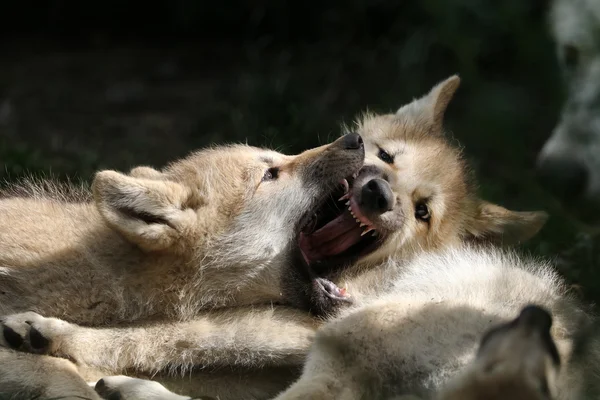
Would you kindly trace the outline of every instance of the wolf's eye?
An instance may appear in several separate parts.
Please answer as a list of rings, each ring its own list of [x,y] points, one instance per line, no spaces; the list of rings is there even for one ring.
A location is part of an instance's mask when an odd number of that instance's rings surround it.
[[[431,217],[427,206],[425,203],[418,203],[415,208],[415,217],[420,220],[427,222],[429,221]]]
[[[267,169],[264,174],[262,180],[263,181],[269,181],[277,179],[279,175],[279,168],[275,167],[270,167],[272,168]]]
[[[384,150],[380,148],[378,153],[378,157],[383,161],[386,163],[391,164],[395,163],[394,162],[394,157],[392,156]]]

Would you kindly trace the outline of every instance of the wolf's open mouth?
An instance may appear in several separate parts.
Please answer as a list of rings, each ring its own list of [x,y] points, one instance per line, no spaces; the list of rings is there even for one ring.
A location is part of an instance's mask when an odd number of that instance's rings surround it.
[[[352,194],[351,189],[356,175],[342,180],[339,185],[315,211],[306,218],[299,233],[298,244],[304,260],[309,268],[311,273],[320,275],[346,266],[377,249],[383,242],[383,237],[375,228],[374,224],[362,213]],[[344,295],[343,289],[340,289]]]

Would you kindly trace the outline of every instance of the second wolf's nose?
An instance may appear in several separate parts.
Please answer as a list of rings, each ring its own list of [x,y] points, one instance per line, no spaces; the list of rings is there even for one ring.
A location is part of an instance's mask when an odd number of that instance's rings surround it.
[[[367,211],[378,213],[383,213],[392,209],[394,201],[392,193],[387,182],[382,179],[376,178],[366,183],[362,188],[361,195],[361,202]]]
[[[363,142],[362,138],[359,134],[355,133],[350,133],[343,136],[343,143],[344,149],[349,150],[354,150],[359,149],[363,146]]]

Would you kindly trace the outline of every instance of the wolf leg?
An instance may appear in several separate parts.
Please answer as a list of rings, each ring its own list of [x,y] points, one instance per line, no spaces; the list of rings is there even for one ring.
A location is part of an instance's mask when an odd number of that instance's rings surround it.
[[[33,353],[52,355],[73,360],[81,370],[85,369],[103,371],[101,376],[84,376],[87,380],[97,379],[103,376],[131,373],[148,374],[171,372],[180,374],[197,367],[238,367],[252,370],[273,367],[302,367],[312,341],[318,322],[304,312],[282,307],[265,307],[260,308],[232,309],[207,312],[188,322],[158,322],[128,327],[96,328],[83,327],[54,318],[46,318],[34,313],[13,314],[2,319],[0,346]]]
[[[135,378],[120,375],[118,376],[112,376],[104,378],[98,381],[95,386],[95,390],[104,398],[117,398],[121,400],[188,400],[191,398],[173,393],[157,382],[148,380]]]
[[[37,355],[17,352],[4,348],[0,348],[0,399],[36,399],[40,400],[53,399],[74,399],[101,400],[100,396],[91,388],[79,374],[75,365],[68,360],[41,355]]]

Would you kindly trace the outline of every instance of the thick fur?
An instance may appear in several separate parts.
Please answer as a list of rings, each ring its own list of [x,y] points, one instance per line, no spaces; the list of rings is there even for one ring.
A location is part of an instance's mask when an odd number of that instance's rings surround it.
[[[317,399],[378,399],[405,394],[414,394],[424,398],[432,397],[448,380],[457,376],[475,356],[480,336],[493,326],[510,320],[528,303],[540,304],[552,312],[555,321],[551,333],[564,363],[556,382],[557,388],[556,399],[597,398],[600,393],[587,393],[588,397],[583,397],[586,383],[592,385],[594,381],[585,382],[582,378],[586,373],[597,378],[600,373],[600,361],[597,351],[589,352],[584,363],[572,363],[574,336],[589,324],[590,319],[581,307],[566,293],[565,286],[548,265],[497,251],[459,248],[436,254],[423,255],[404,268],[405,272],[393,281],[392,288],[385,294],[366,299],[362,305],[346,311],[342,315],[319,330],[301,378],[276,399],[285,400],[306,398]]]
[[[197,152],[159,171],[148,167],[135,167],[128,175],[113,171],[97,172],[90,192],[63,188],[50,182],[31,182],[7,190],[0,202],[0,311],[4,315],[31,311],[61,319],[51,327],[58,332],[71,321],[85,326],[102,326],[127,323],[134,324],[189,320],[203,311],[221,307],[259,304],[286,303],[285,291],[290,284],[287,272],[296,252],[293,242],[304,216],[344,178],[357,172],[363,164],[364,150],[360,137],[347,135],[335,142],[294,156],[288,156],[269,150],[240,145],[218,147]],[[40,353],[47,351],[45,339],[31,334],[24,336],[23,326],[9,326],[11,319],[6,318],[0,345],[0,358],[17,360],[17,354],[6,347]],[[8,361],[0,366],[0,387],[7,388],[14,376],[23,378],[23,384],[46,396],[59,391],[51,380],[37,386],[25,367],[18,370]],[[39,357],[32,367],[41,376],[44,369],[54,369],[65,360],[50,361],[47,357]],[[86,379],[97,379],[107,365],[95,372],[83,365],[78,369]],[[34,359],[19,356],[20,364]],[[226,357],[236,359],[239,355],[230,351]],[[222,322],[224,317],[217,313],[213,317]]]
[[[554,342],[550,335],[552,317],[547,311],[536,305],[528,305],[523,309],[518,317],[506,323],[494,327],[482,337],[475,360],[456,377],[450,380],[437,395],[437,400],[499,400],[503,399],[526,400],[550,400],[556,397],[556,377],[559,371],[561,361]]]
[[[425,96],[388,115],[366,115],[357,123],[355,131],[364,138],[365,165],[354,181],[351,190],[350,207],[379,234],[378,248],[334,276],[337,284],[346,286],[353,304],[349,310],[389,292],[394,293],[396,283],[408,268],[423,254],[464,245],[511,244],[526,240],[538,232],[546,220],[545,212],[515,212],[479,199],[469,173],[459,151],[443,133],[442,123],[444,112],[459,83],[458,77],[453,77],[436,86]],[[31,342],[42,336],[46,341],[40,352],[73,359],[81,369],[90,368],[112,374],[150,375],[157,373],[156,377],[181,393],[217,396],[221,399],[262,399],[271,397],[288,385],[302,366],[317,328],[324,321],[312,317],[301,309],[253,306],[255,307],[205,311],[186,322],[164,322],[115,328],[92,328],[31,314],[19,314],[6,317],[4,326],[13,331],[21,351],[36,348]],[[366,209],[362,201],[363,188],[374,180],[382,182],[393,195],[385,212],[375,213]],[[253,259],[256,251],[244,237],[235,237],[240,243],[233,257]],[[224,376],[223,369],[217,370],[215,375],[208,375],[212,368],[240,368],[244,378],[218,380],[218,376]],[[327,303],[330,318],[347,311],[350,301]],[[174,381],[167,377],[174,372],[194,373],[194,379]],[[417,218],[416,209],[425,205],[428,219]],[[102,381],[104,389],[114,383],[108,378]],[[382,150],[392,158],[392,162],[382,155]],[[307,290],[300,290],[296,294],[303,297]]]
[[[85,325],[101,325],[139,320],[145,318],[189,319],[202,309],[282,301],[282,275],[292,256],[291,243],[296,234],[300,220],[319,198],[327,195],[338,181],[358,170],[363,160],[362,150],[343,150],[340,143],[308,151],[295,157],[241,145],[204,150],[172,164],[162,172],[146,167],[134,168],[128,176],[111,170],[97,173],[92,186],[94,201],[87,201],[85,196],[68,197],[48,183],[50,194],[39,185],[0,200],[0,313],[7,314],[23,311],[32,311]],[[280,178],[267,181],[262,179],[266,170],[275,164],[280,172]]]
[[[493,326],[480,340],[475,359],[461,372],[449,380],[435,396],[435,400],[494,400],[509,399],[536,400],[551,400],[555,398],[557,388],[556,381],[561,362],[555,343],[552,339],[550,333],[552,318],[548,312],[536,305],[529,305],[522,309],[518,317],[508,322]],[[155,382],[122,376],[115,376],[102,379],[95,388],[106,397],[114,393],[118,393],[127,399],[138,398],[173,400],[190,399],[170,392]],[[411,394],[395,396],[390,400],[420,400],[421,398]],[[588,336],[580,336],[577,341],[577,346],[585,346]]]
[[[557,125],[543,147],[538,157],[538,169],[548,186],[571,201],[585,199],[597,205],[600,194],[600,158],[598,154],[600,150],[600,106],[597,100],[600,95],[600,38],[597,33],[600,28],[600,3],[595,0],[552,0],[549,18],[551,32],[556,44],[556,52],[563,75],[567,96]]]
[[[511,252],[495,251],[463,247],[421,256],[407,266],[402,266],[405,272],[393,281],[393,289],[382,295],[369,296],[319,330],[301,378],[276,399],[416,399],[469,400],[501,398],[545,399],[591,399],[600,396],[597,386],[600,371],[597,328],[590,324],[591,319],[576,301],[568,295],[564,284],[548,264],[532,259],[524,259]],[[156,382],[123,377],[109,377],[102,380],[101,386],[119,392],[127,399],[179,399],[178,395],[164,392],[153,398],[150,389]],[[533,301],[552,312],[554,320],[547,339],[514,324],[513,317]],[[481,337],[487,332],[485,346],[480,346]],[[510,328],[498,331],[500,323]],[[243,395],[238,398],[253,398]]]

